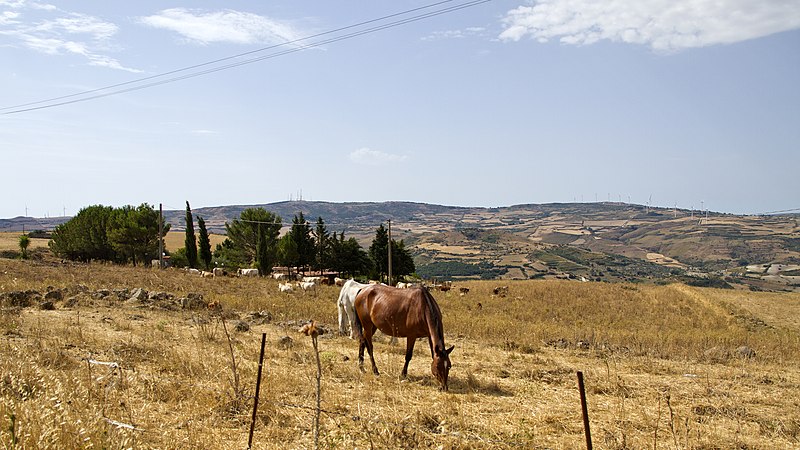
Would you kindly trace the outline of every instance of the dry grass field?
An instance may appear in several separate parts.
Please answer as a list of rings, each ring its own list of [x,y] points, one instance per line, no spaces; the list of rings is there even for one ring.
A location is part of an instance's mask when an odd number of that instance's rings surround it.
[[[164,242],[165,246],[168,251],[173,252],[180,248],[185,247],[185,231],[170,231],[165,235]],[[217,234],[209,234],[209,239],[212,251],[216,248],[216,245],[223,242],[226,236]],[[199,232],[195,223],[195,235],[199,237]]]
[[[0,232],[0,251],[4,250],[19,251],[19,239],[22,233],[16,232]],[[32,238],[30,242],[28,249],[31,250],[39,248],[49,248],[48,245],[49,239],[40,239]]]
[[[19,238],[22,233],[16,232],[0,232],[0,251],[19,251]],[[175,231],[167,233],[164,239],[166,249],[171,252],[185,246],[185,231]],[[48,245],[49,239],[42,239],[32,238],[29,245],[29,250],[40,249],[49,249]],[[212,250],[225,239],[225,235],[214,234],[210,234],[209,239],[211,244]],[[199,233],[195,230],[196,235]]]
[[[417,345],[407,380],[399,380],[405,345],[391,345],[385,337],[376,342],[376,361],[383,375],[362,374],[357,368],[357,342],[330,332],[320,336],[321,385],[320,448],[538,448],[561,449],[585,448],[576,373],[584,372],[593,443],[599,449],[755,449],[800,448],[800,294],[777,294],[667,286],[549,281],[508,281],[509,296],[492,295],[499,282],[477,281],[456,284],[471,291],[433,292],[443,311],[446,342],[455,345],[449,392],[440,392],[430,373],[430,355],[425,344]],[[310,318],[335,331],[337,287],[322,286],[316,294],[279,294],[275,280],[194,277],[178,271],[100,265],[62,264],[0,259],[0,442],[4,448],[111,448],[226,449],[247,447],[262,332],[267,334],[263,373],[253,449],[313,448],[317,363],[311,340],[296,330]],[[182,308],[166,296],[189,297],[189,293],[202,293],[204,302],[220,302],[223,312]],[[51,292],[52,303],[19,304],[13,291]],[[125,300],[136,287],[162,295],[151,301]],[[747,345],[756,354],[745,358],[735,349]]]

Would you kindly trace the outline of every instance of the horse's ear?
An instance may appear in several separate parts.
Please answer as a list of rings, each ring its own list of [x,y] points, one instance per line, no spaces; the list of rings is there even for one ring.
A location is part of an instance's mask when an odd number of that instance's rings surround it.
[[[449,355],[454,349],[454,345],[449,348],[445,350],[445,354]]]

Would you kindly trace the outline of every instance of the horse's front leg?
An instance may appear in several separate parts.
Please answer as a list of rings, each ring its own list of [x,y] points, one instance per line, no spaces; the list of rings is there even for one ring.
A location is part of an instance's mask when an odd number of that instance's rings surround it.
[[[407,337],[407,348],[404,366],[401,374],[402,378],[407,378],[407,372],[410,361],[413,355],[414,346],[417,339],[411,337]]]

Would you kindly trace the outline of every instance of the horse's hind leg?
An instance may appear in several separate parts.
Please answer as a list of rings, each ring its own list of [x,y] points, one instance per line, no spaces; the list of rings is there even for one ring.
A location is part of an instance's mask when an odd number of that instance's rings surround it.
[[[379,372],[374,359],[373,352],[373,346],[372,337],[370,334],[370,338],[366,340],[367,351],[368,351],[371,361],[373,372],[375,375],[379,375]]]
[[[369,354],[374,374],[379,376],[379,373],[373,355],[373,344],[372,340],[375,329],[371,323],[362,323],[362,331],[360,339],[359,354],[359,367],[362,372],[364,372],[363,364],[364,360],[364,349],[366,348]]]
[[[407,378],[407,372],[410,361],[413,355],[414,346],[417,339],[411,337],[407,337],[407,348],[404,366],[401,374],[402,378]]]
[[[366,339],[363,337],[360,339],[359,352],[358,358],[359,368],[362,373],[365,372],[363,365],[364,365],[364,352],[366,345]]]

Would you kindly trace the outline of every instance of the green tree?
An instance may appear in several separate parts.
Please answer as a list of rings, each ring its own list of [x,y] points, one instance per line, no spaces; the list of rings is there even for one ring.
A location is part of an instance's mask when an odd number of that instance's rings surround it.
[[[393,277],[399,277],[412,274],[416,272],[415,264],[411,255],[405,245],[404,241],[402,239],[399,243],[392,238],[392,259]]]
[[[294,216],[291,229],[288,234],[294,242],[297,250],[297,259],[292,265],[305,272],[305,268],[311,264],[315,258],[315,246],[311,231],[311,227],[305,219],[303,213],[299,211],[299,214]]]
[[[122,256],[122,261],[131,261],[134,266],[139,262],[145,262],[158,257],[159,239],[163,239],[163,235],[159,236],[159,213],[150,204],[144,203],[137,207],[126,206],[114,210],[108,225],[108,239],[117,254]],[[170,228],[169,224],[163,224],[163,232],[166,233]]]
[[[315,229],[312,232],[314,241],[315,253],[314,268],[320,271],[331,267],[330,263],[330,237],[322,217],[318,217]]]
[[[186,256],[189,263],[189,267],[196,268],[198,267],[198,254],[197,243],[193,223],[193,218],[190,206],[188,201],[186,201],[186,212],[185,221],[186,225],[185,230],[185,242]]]
[[[389,241],[387,228],[381,223],[376,232],[376,234],[369,248],[369,256],[373,263],[376,277],[382,280],[384,275],[388,275],[388,243]]]
[[[278,250],[278,243],[274,237],[270,237],[268,231],[268,226],[262,224],[259,228],[259,238],[257,246],[257,268],[258,266],[260,276],[266,276],[271,272],[277,258]]]
[[[228,243],[217,249],[223,252],[220,256],[230,257],[232,262],[236,261],[237,265],[228,267],[240,267],[252,265],[256,262],[257,249],[259,238],[259,224],[264,226],[268,245],[276,247],[281,226],[281,218],[275,214],[267,211],[263,207],[245,209],[240,215],[240,217],[225,225]]]
[[[368,274],[373,268],[372,262],[368,254],[361,246],[355,238],[345,239],[345,235],[343,231],[339,237],[334,233],[330,241],[330,268],[341,273],[344,276],[355,276]]]
[[[250,264],[247,260],[243,251],[239,248],[235,247],[232,240],[227,237],[222,243],[218,243],[213,253],[213,259],[216,265],[230,269],[234,269],[249,266]]]
[[[82,209],[71,219],[55,228],[48,246],[54,254],[65,259],[87,262],[92,260],[111,261],[118,262],[119,258],[108,237],[109,224],[114,210],[111,206],[93,205]]]
[[[383,281],[385,275],[388,279],[388,251],[389,243],[388,230],[381,224],[376,231],[376,235],[369,249],[369,255],[374,265],[375,274]],[[415,265],[412,257],[406,248],[403,239],[399,242],[392,238],[392,277],[398,277],[411,274],[415,272]]]
[[[278,261],[289,270],[290,275],[291,273],[291,269],[296,266],[296,263],[299,257],[296,244],[291,235],[287,232],[280,240],[278,246]]]
[[[209,271],[211,264],[212,256],[210,240],[204,219],[202,217],[198,217],[199,239],[199,245],[198,254],[199,258],[204,264],[205,269]]]
[[[30,243],[30,237],[24,234],[19,237],[19,245],[21,253],[20,255],[21,259],[27,259],[28,255],[27,250]]]

